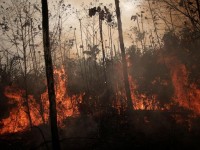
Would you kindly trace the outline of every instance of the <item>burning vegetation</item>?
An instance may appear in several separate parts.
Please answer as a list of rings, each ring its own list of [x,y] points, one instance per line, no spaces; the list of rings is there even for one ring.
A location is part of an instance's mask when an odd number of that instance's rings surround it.
[[[5,96],[8,100],[8,104],[13,105],[15,105],[11,109],[7,118],[1,120],[1,123],[3,127],[1,130],[1,134],[10,133],[21,132],[28,129],[30,126],[30,121],[27,114],[27,109],[25,103],[25,91],[21,89],[15,85],[10,85],[12,86],[6,86],[4,90],[4,94]],[[63,122],[66,117],[78,115],[79,113],[78,109],[78,105],[81,103],[83,95],[73,95],[69,97],[67,93],[67,79],[66,81],[67,76],[63,67],[59,68],[61,69],[55,69],[54,74],[56,83],[55,87],[56,91],[56,97],[58,116],[58,122],[60,126],[60,127],[64,126]],[[41,94],[39,100],[35,99],[34,95],[28,95],[29,106],[32,125],[37,126],[43,124],[47,124],[49,119],[49,111],[48,92],[46,89],[45,92]]]
[[[45,33],[45,26],[41,27],[41,21],[36,16],[41,15],[40,5],[20,1],[16,3],[2,3],[2,18],[0,22],[2,37],[8,44],[10,49],[6,48],[1,43],[0,54],[0,144],[5,149],[50,149],[51,144],[56,150],[53,137],[52,130],[52,112],[49,91],[49,84],[53,85],[55,93],[58,133],[57,142],[61,145],[61,149],[126,149],[130,146],[135,149],[179,149],[184,148],[199,149],[200,131],[200,47],[199,30],[200,18],[199,1],[183,1],[170,3],[164,0],[158,2],[148,0],[141,5],[139,13],[134,14],[129,20],[135,25],[130,27],[127,34],[130,39],[123,40],[119,2],[115,0],[115,7],[111,4],[103,4],[96,1],[88,5],[81,5],[84,9],[79,12],[73,10],[71,5],[59,0],[57,14],[49,14],[50,22],[56,22],[55,27],[50,26],[49,41],[50,46],[45,46],[45,37],[41,41],[41,32]],[[43,57],[48,53],[43,53],[40,43],[44,42],[44,49],[51,50],[54,86],[45,75],[45,68],[49,69],[49,59],[44,64]],[[77,28],[70,27],[70,31],[65,31],[63,17],[66,12],[73,12],[77,18]],[[15,10],[22,10],[13,15],[6,17],[7,12]],[[130,46],[124,47],[124,40],[133,42]],[[66,39],[65,33],[72,33],[72,37]],[[175,22],[177,15],[183,22]],[[161,27],[165,27],[165,32],[159,31]],[[167,15],[163,10],[171,12]],[[163,9],[156,8],[163,5]],[[147,25],[150,29],[145,29]],[[79,17],[84,14],[84,17]]]

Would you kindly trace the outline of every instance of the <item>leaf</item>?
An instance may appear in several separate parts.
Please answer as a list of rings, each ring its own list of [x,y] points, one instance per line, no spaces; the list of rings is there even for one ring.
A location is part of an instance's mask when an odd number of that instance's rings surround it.
[[[106,13],[110,13],[108,8],[105,6],[104,7]]]
[[[112,16],[113,15],[109,14],[107,16],[107,22],[112,22]]]
[[[99,16],[100,20],[104,20],[104,10],[101,10],[100,14],[99,12]]]
[[[134,22],[137,18],[137,16],[135,15],[133,16],[131,16],[131,20],[134,20]]]
[[[34,4],[34,9],[35,9],[40,12],[42,11]]]
[[[94,8],[90,8],[89,11],[89,16],[91,17],[95,15],[97,11],[96,7],[92,7]]]
[[[30,26],[30,23],[28,19],[24,24],[23,27]]]
[[[70,8],[71,8],[71,4],[68,4],[67,7]]]
[[[97,7],[97,12],[100,12],[101,10],[100,6]]]
[[[38,29],[41,30],[42,30],[41,26],[39,25],[38,24]]]
[[[140,14],[136,13],[137,16],[140,17]]]

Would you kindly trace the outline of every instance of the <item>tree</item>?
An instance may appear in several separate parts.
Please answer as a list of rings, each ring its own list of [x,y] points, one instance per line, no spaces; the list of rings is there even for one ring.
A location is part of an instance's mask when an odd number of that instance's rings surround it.
[[[190,20],[191,23],[194,29],[195,30],[199,32],[200,30],[200,4],[199,0],[178,0],[180,1],[173,0],[167,1],[169,0],[161,0],[165,3],[171,8],[183,15]]]
[[[122,58],[123,70],[124,81],[126,94],[127,100],[127,104],[128,110],[130,110],[131,111],[133,107],[133,105],[131,97],[130,87],[128,79],[128,77],[127,64],[125,50],[123,36],[122,26],[121,17],[119,4],[119,0],[115,0],[116,11],[118,26],[119,39],[121,51]]]
[[[48,5],[47,0],[41,0],[42,6],[42,19],[43,37],[43,43],[44,53],[46,73],[47,80],[48,92],[50,108],[50,120],[51,128],[52,140],[52,144],[53,150],[60,150],[60,146],[59,139],[57,123],[57,118],[56,101],[54,85],[53,68],[51,53],[50,48],[49,29],[48,9]]]
[[[33,124],[30,111],[31,111],[30,104],[28,96],[30,92],[28,84],[28,74],[29,76],[32,68],[32,66],[36,75],[36,71],[35,64],[37,64],[36,59],[34,54],[35,54],[34,42],[33,42],[36,37],[38,37],[39,32],[35,31],[37,22],[36,22],[34,26],[32,20],[38,20],[34,18],[34,15],[37,15],[33,5],[32,3],[25,1],[18,1],[14,3],[13,1],[9,1],[7,2],[2,3],[1,8],[2,8],[0,12],[2,18],[0,21],[0,28],[1,38],[2,38],[0,46],[4,53],[6,53],[6,57],[7,65],[8,66],[9,59],[10,60],[12,60],[10,66],[10,70],[12,70],[12,66],[14,62],[15,63],[20,66],[20,75],[22,75],[23,81],[23,87],[25,90],[25,94],[23,95],[24,107],[26,113],[28,118],[30,127],[34,126],[33,125]],[[29,58],[31,55],[33,67],[32,65],[30,65],[31,61]],[[33,28],[35,29],[33,32]]]

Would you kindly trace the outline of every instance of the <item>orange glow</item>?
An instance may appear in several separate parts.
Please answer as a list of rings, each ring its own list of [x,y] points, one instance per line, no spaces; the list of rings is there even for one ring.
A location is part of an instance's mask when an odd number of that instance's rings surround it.
[[[17,86],[11,85],[13,86],[9,86],[5,87],[5,91],[4,93],[5,95],[8,99],[10,104],[14,104],[15,105],[10,111],[9,117],[1,120],[1,122],[0,122],[3,126],[4,127],[0,129],[0,134],[11,133],[20,132],[26,130],[30,127],[29,122],[28,116],[26,112],[26,106],[24,105],[25,99],[25,90],[20,90]],[[63,121],[66,117],[79,114],[78,108],[77,106],[82,100],[82,95],[75,96],[69,97],[67,94],[67,89],[66,85],[67,81],[67,76],[63,67],[60,69],[55,69],[54,72],[55,81],[56,99],[57,105],[58,123],[60,127],[64,126],[62,123]],[[34,126],[37,126],[43,123],[43,121],[41,115],[43,116],[45,123],[49,122],[48,121],[49,115],[49,105],[48,94],[47,90],[42,94],[41,95],[41,102],[44,110],[42,115],[41,111],[38,102],[35,100],[33,95],[29,95],[28,97],[30,112],[32,122]]]
[[[129,77],[130,88],[131,92],[131,96],[134,110],[170,110],[174,104],[178,104],[180,107],[193,111],[195,115],[200,115],[200,89],[197,88],[197,85],[189,83],[187,70],[186,66],[179,61],[174,57],[165,57],[165,65],[169,68],[172,82],[174,87],[174,96],[170,99],[172,100],[170,104],[167,104],[161,107],[157,95],[148,96],[144,94],[139,94],[137,91],[137,85],[135,80],[130,76]],[[1,120],[0,124],[4,125],[0,130],[0,134],[19,132],[29,129],[29,121],[26,109],[25,100],[25,90],[19,89],[17,86],[14,85],[5,87],[4,95],[8,98],[10,104],[14,105],[13,106],[10,111],[9,117]],[[70,96],[68,94],[67,83],[67,74],[65,71],[64,67],[54,69],[55,86],[57,107],[58,123],[60,127],[64,127],[63,121],[69,116],[79,115],[78,105],[82,102],[82,98],[83,94]],[[43,108],[42,113],[38,100],[35,99],[33,95],[28,95],[28,99],[29,103],[31,119],[34,126],[37,126],[44,123],[48,123],[49,117],[49,106],[48,93],[47,89],[41,96],[40,102]],[[122,107],[123,100],[125,96],[125,91],[118,90],[116,93],[116,102],[112,105],[120,110],[120,107]],[[182,122],[179,116],[174,116],[178,122]],[[164,85],[168,85],[168,81],[162,81]],[[156,85],[156,80],[151,83]]]
[[[4,93],[7,98],[9,99],[9,103],[15,105],[15,107],[10,110],[10,113],[8,118],[2,120],[1,123],[2,125],[3,123],[3,128],[0,129],[0,134],[8,133],[19,132],[24,130],[29,126],[29,122],[28,117],[26,112],[25,99],[25,91],[17,88],[17,87],[13,85],[14,86],[7,86]],[[41,118],[39,114],[39,108],[35,100],[32,95],[30,95],[28,96],[29,102],[30,112],[33,125],[39,125],[41,122]]]
[[[174,95],[173,100],[179,104],[179,106],[180,106],[186,109],[193,111],[195,114],[200,115],[200,89],[197,88],[197,85],[189,83],[188,78],[188,74],[186,66],[179,61],[174,57],[170,57],[165,59],[167,66],[170,70],[170,72],[174,88]]]
[[[129,76],[129,80],[131,92],[131,96],[133,104],[133,108],[136,110],[160,110],[164,109],[160,107],[159,103],[156,98],[157,97],[156,95],[152,95],[151,98],[148,97],[144,94],[135,94],[135,92],[137,88],[137,86],[131,76]]]

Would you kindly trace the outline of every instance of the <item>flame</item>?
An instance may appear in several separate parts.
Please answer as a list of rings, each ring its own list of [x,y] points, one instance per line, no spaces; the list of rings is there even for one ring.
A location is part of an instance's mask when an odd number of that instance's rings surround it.
[[[0,124],[4,126],[0,129],[0,134],[11,133],[20,132],[26,130],[30,127],[29,122],[28,116],[26,112],[26,106],[24,105],[25,99],[25,90],[19,89],[17,86],[14,85],[5,87],[4,95],[8,98],[10,104],[15,104],[15,107],[14,107],[10,110],[9,117],[1,120]],[[67,85],[66,87],[67,80],[67,76],[63,66],[59,69],[56,68],[54,71],[55,81],[56,100],[57,104],[58,123],[60,127],[64,126],[63,122],[66,117],[79,114],[78,108],[78,104],[81,103],[82,99],[82,95],[74,95],[70,97],[67,94]],[[46,91],[42,94],[41,95],[41,102],[43,107],[43,111],[42,115],[41,112],[38,102],[36,100],[33,95],[28,95],[28,97],[30,112],[31,119],[34,126],[37,126],[45,122],[46,123],[48,122],[49,118],[49,107],[48,92],[46,88]],[[43,122],[42,117],[44,118],[44,122]]]
[[[71,97],[70,98],[67,94],[67,84],[66,86],[67,80],[67,76],[65,72],[64,67],[60,68],[62,69],[55,69],[54,73],[55,81],[56,100],[57,102],[57,110],[58,122],[60,126],[63,126],[62,122],[66,117],[74,115],[78,115],[79,113],[77,105],[82,102],[82,95],[77,95],[79,96],[74,95]],[[44,105],[45,116],[44,117],[46,122],[47,122],[49,114],[49,109],[48,92],[47,90],[41,95],[41,99]]]
[[[183,64],[176,58],[172,56],[170,57],[165,58],[165,62],[167,66],[170,70],[170,72],[174,88],[174,95],[173,100],[179,104],[179,106],[180,106],[186,109],[193,111],[195,114],[200,115],[200,89],[198,89],[196,84],[192,83],[189,83],[188,78],[188,72],[186,66]]]
[[[11,104],[15,104],[15,107],[10,110],[10,113],[8,118],[4,119],[1,120],[1,124],[3,125],[3,128],[0,129],[0,134],[9,133],[19,132],[25,130],[29,125],[29,120],[26,112],[25,99],[25,91],[20,89],[18,89],[15,85],[13,86],[7,86],[4,93],[9,100],[10,105]],[[41,121],[39,113],[39,108],[35,100],[32,95],[29,95],[28,97],[29,103],[30,113],[33,124],[34,125],[39,125]]]
[[[129,80],[131,93],[131,96],[133,104],[133,109],[136,110],[162,110],[165,108],[161,108],[158,99],[157,101],[157,96],[155,95],[153,95],[149,98],[147,95],[143,94],[139,94],[135,92],[137,88],[137,84],[136,86],[135,82],[131,76],[129,76]]]
[[[131,75],[128,76],[129,80],[130,87],[131,93],[131,97],[133,104],[133,109],[136,110],[167,110],[171,107],[168,105],[164,105],[166,106],[162,107],[157,99],[157,95],[153,95],[150,97],[144,94],[138,94],[140,93],[136,92],[137,90],[137,85]],[[125,91],[121,92],[122,91],[117,91],[116,94],[116,103],[115,105],[119,111],[120,109],[121,105],[122,107],[121,99],[125,97]]]
[[[188,72],[186,66],[179,61],[176,57],[169,56],[165,58],[165,65],[169,68],[172,81],[174,88],[174,95],[172,98],[172,103],[161,106],[157,98],[157,95],[148,96],[145,94],[141,94],[137,92],[137,84],[135,80],[130,76],[129,77],[130,88],[131,92],[131,96],[134,110],[170,110],[172,105],[176,103],[181,107],[194,112],[195,114],[200,115],[200,90],[195,83],[189,83],[188,76]],[[30,125],[26,109],[25,100],[25,90],[21,89],[14,85],[5,87],[4,95],[8,98],[10,104],[14,106],[10,111],[9,117],[1,120],[0,123],[3,126],[0,130],[0,134],[9,133],[20,132],[28,129]],[[64,127],[63,121],[69,116],[79,115],[78,106],[82,101],[83,94],[70,96],[68,95],[67,82],[67,74],[65,71],[64,66],[60,68],[54,68],[55,87],[56,95],[57,109],[58,123],[60,127]],[[49,106],[48,93],[47,89],[41,96],[41,104],[43,109],[42,113],[40,106],[38,102],[33,95],[28,95],[28,98],[30,110],[30,114],[33,125],[37,126],[44,123],[48,123],[49,119]],[[114,106],[119,110],[121,109],[123,104],[123,100],[122,100],[125,96],[125,91],[117,90],[116,95],[116,100]],[[168,81],[162,81],[164,85],[168,85]],[[174,116],[176,120],[180,120],[178,116]],[[151,83],[155,84],[156,80]]]
[[[172,102],[169,104],[165,104],[162,108],[157,99],[157,95],[153,95],[150,97],[144,94],[139,94],[135,91],[137,91],[137,85],[133,78],[129,75],[129,80],[133,105],[133,109],[138,110],[170,110],[172,106],[177,102],[179,106],[192,111],[197,115],[200,115],[200,90],[197,86],[197,85],[193,83],[189,83],[188,76],[188,72],[186,66],[179,61],[176,57],[172,56],[168,56],[166,57],[165,58],[165,63],[168,68],[169,68],[172,81],[174,88],[174,95],[172,98]],[[169,83],[165,82],[163,84],[167,85]]]

